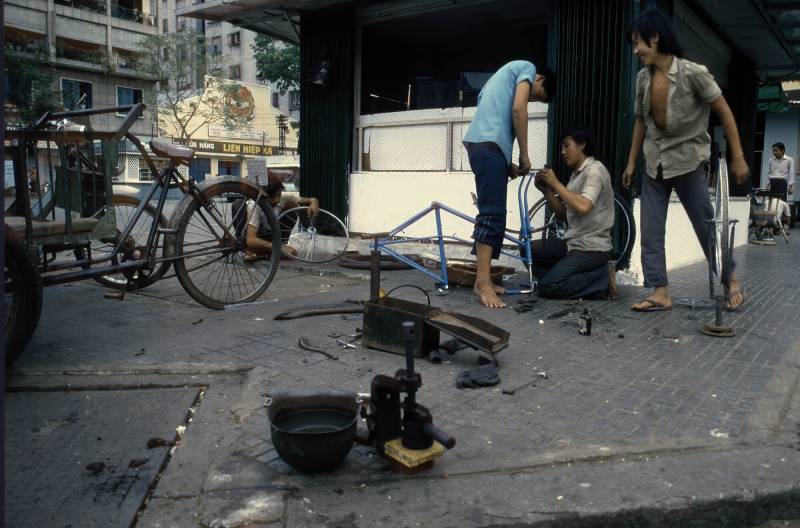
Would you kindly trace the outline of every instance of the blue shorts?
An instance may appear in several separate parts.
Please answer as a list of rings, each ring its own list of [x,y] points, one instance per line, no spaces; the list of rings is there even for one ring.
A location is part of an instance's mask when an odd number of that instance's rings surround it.
[[[492,247],[492,259],[499,258],[505,232],[507,211],[507,189],[509,165],[504,155],[498,146],[490,141],[481,143],[465,143],[471,168],[475,175],[476,190],[478,201],[478,213],[472,237],[475,241]],[[475,246],[471,252],[475,255]]]

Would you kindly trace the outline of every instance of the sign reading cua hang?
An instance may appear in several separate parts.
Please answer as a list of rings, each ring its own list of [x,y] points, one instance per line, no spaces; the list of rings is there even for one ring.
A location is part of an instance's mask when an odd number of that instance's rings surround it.
[[[203,152],[240,155],[251,156],[266,156],[278,154],[280,149],[276,146],[266,145],[257,145],[241,143],[211,141],[203,140],[196,140],[192,139],[184,142],[188,147],[193,149],[197,152]],[[297,149],[287,147],[283,150],[287,152],[293,152]]]

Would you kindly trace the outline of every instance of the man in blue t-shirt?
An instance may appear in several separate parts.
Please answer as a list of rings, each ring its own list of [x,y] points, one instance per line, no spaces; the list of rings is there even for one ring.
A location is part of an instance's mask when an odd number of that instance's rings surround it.
[[[527,173],[531,167],[528,151],[528,102],[535,101],[548,102],[555,93],[555,77],[554,73],[537,74],[537,68],[530,61],[516,60],[503,65],[485,84],[479,95],[476,113],[463,140],[475,178],[479,209],[473,234],[475,242],[473,252],[477,257],[478,270],[474,290],[482,305],[492,308],[501,308],[506,306],[497,295],[505,292],[503,288],[492,283],[490,273],[491,259],[498,258],[505,231],[507,180]],[[519,164],[511,163],[514,137],[519,144]]]

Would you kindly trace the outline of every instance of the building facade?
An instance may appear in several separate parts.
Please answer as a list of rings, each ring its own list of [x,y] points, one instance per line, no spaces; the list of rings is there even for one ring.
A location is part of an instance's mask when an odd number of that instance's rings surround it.
[[[137,54],[139,42],[145,37],[159,33],[155,2],[139,0],[7,0],[4,5],[5,53],[42,61],[56,67],[58,88],[62,92],[64,109],[74,109],[79,102],[81,108],[111,107],[145,101],[156,87],[156,81],[141,71],[142,58]],[[146,139],[152,136],[155,129],[153,109],[148,108],[143,117],[132,127],[131,132]],[[91,125],[98,130],[113,130],[122,122],[120,115],[99,115],[91,117]]]
[[[236,80],[251,84],[267,84],[270,88],[270,104],[295,121],[300,121],[300,98],[299,87],[289,89],[285,94],[281,94],[275,82],[264,83],[258,79],[254,47],[257,35],[255,32],[241,28],[227,22],[209,20],[205,22],[204,30],[209,46],[209,54],[220,55],[226,58],[228,63],[226,77],[232,80]],[[204,22],[193,19],[189,19],[202,24]]]
[[[222,122],[203,123],[199,117],[188,122],[187,129],[198,129],[189,140],[182,140],[179,130],[162,127],[162,134],[166,139],[185,144],[195,150],[195,156],[188,170],[188,175],[196,181],[222,176],[237,176],[265,182],[267,168],[296,169],[299,165],[297,132],[286,123],[282,135],[279,124],[280,118],[286,119],[282,113],[271,105],[270,89],[267,85],[240,82],[236,91],[221,98],[228,112],[237,118],[237,125],[228,129]],[[185,104],[195,104],[195,99],[188,99]],[[202,107],[196,114],[204,115]]]

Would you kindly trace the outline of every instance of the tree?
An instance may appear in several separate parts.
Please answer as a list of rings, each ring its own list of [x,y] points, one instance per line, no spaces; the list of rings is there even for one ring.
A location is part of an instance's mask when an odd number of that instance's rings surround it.
[[[264,36],[257,36],[254,47],[257,70],[257,76],[259,80],[276,82],[281,95],[283,95],[291,88],[300,86],[300,53],[299,46],[285,43],[276,39]]]
[[[146,37],[141,44],[143,59],[141,69],[160,81],[155,101],[148,101],[158,107],[158,127],[181,140],[189,140],[202,127],[212,124],[223,124],[230,129],[249,120],[248,116],[230,112],[230,99],[235,98],[241,87],[239,83],[223,78],[227,62],[222,56],[209,51],[205,37],[201,34],[188,30]]]
[[[7,82],[7,101],[16,108],[8,114],[9,125],[23,127],[33,123],[46,112],[60,109],[63,105],[60,92],[57,86],[57,78],[55,70],[48,65],[46,52],[39,57],[27,58],[11,53],[7,53],[5,59]]]

